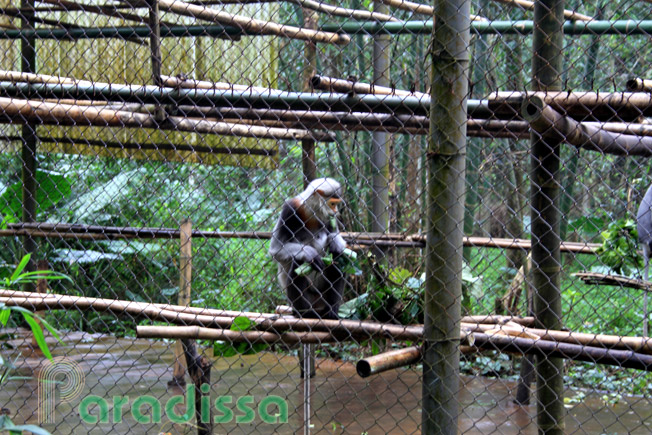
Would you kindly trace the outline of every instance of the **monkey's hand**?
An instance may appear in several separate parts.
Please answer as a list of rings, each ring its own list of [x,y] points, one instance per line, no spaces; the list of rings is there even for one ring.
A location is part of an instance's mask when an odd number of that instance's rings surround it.
[[[338,257],[343,254],[346,248],[346,243],[339,233],[331,233],[328,237],[328,250],[332,253],[334,257]]]
[[[308,263],[313,269],[317,271],[321,271],[325,268],[325,264],[318,251],[314,248],[306,245],[302,249],[302,255],[297,257],[298,262]]]

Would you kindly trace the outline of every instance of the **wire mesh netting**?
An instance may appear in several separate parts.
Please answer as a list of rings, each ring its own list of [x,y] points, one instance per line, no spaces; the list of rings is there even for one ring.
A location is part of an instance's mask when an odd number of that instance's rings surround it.
[[[651,12],[649,2],[609,1],[442,0],[427,4],[401,0],[347,1],[186,0],[5,0],[0,7],[0,262],[0,429],[38,433],[317,433],[348,434],[417,433],[651,433],[648,263],[652,247],[652,197],[649,159],[652,154]]]

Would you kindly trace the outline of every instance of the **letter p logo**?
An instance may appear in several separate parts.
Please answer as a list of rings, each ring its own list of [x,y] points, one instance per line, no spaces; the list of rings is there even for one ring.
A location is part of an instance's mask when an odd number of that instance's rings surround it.
[[[70,402],[79,396],[82,392],[85,382],[84,374],[77,363],[64,357],[56,357],[51,360],[46,360],[38,376],[38,420],[39,424],[50,423],[55,423],[55,409],[56,391],[59,390],[59,400],[62,402]]]

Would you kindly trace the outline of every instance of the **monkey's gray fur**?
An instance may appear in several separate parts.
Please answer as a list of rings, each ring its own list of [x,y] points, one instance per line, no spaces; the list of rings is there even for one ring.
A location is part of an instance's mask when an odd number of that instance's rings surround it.
[[[320,178],[312,181],[303,192],[285,202],[272,236],[269,253],[278,263],[278,278],[281,285],[286,291],[290,303],[296,315],[309,318],[337,319],[345,282],[344,276],[336,261],[326,267],[322,259],[329,252],[333,254],[334,259],[341,255],[346,247],[346,243],[339,233],[336,219],[337,209],[328,205],[341,199],[341,184],[332,178]],[[297,275],[295,269],[303,263],[309,263],[313,270],[304,276]]]

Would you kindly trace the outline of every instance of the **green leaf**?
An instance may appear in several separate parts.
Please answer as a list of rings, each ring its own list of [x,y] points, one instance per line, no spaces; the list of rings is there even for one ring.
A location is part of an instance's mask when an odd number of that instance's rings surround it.
[[[213,355],[216,357],[230,357],[236,355],[237,353],[236,349],[228,342],[216,341],[213,346]]]
[[[9,279],[9,281],[13,283],[17,280],[19,276],[22,272],[29,262],[31,257],[31,254],[26,254],[22,259]]]
[[[246,331],[251,330],[252,324],[253,322],[248,317],[242,316],[238,316],[233,319],[233,322],[230,328],[231,330],[238,331]]]
[[[41,327],[37,321],[30,312],[29,316],[28,314],[22,313],[25,320],[29,324],[35,339],[40,349],[46,357],[50,360],[53,358],[47,345],[43,331]]]
[[[64,199],[70,196],[72,189],[72,183],[66,176],[52,172],[41,170],[37,170],[35,174],[37,190],[36,191],[37,215],[54,206]],[[5,217],[5,220],[10,223],[19,221],[22,211],[22,182],[18,181],[7,188],[0,196],[0,215]]]
[[[10,317],[11,312],[9,308],[3,308],[0,312],[0,324],[2,324],[2,326],[6,326]]]

